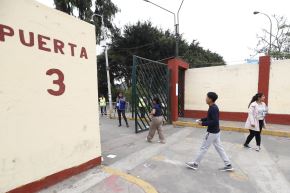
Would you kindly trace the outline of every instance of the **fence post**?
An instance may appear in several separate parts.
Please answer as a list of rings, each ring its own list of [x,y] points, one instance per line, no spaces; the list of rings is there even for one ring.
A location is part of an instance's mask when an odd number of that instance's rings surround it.
[[[138,129],[136,112],[136,71],[137,59],[135,55],[133,55],[133,60],[132,77],[132,117],[136,118],[135,119],[135,131],[137,134]],[[134,115],[135,113],[135,117]]]

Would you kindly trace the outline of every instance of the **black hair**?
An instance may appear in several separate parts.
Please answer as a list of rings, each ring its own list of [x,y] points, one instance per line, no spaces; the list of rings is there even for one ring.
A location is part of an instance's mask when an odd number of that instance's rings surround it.
[[[214,102],[218,99],[218,95],[214,92],[208,92],[207,95],[208,99],[209,98]]]
[[[161,103],[159,98],[158,97],[154,97],[153,100],[154,102],[155,100],[155,103],[160,105]]]
[[[251,104],[252,103],[256,101],[258,101],[258,99],[262,97],[264,94],[262,93],[257,93],[257,94],[253,96],[248,106],[249,108]]]

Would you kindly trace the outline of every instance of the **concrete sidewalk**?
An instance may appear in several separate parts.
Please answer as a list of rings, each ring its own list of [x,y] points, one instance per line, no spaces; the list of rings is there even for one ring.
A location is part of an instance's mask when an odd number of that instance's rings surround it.
[[[200,146],[202,139],[205,134],[205,130],[196,128],[165,126],[165,135],[168,142],[164,145],[156,142],[156,137],[153,144],[145,142],[146,133],[134,134],[133,122],[130,122],[131,128],[121,127],[117,127],[117,120],[113,119],[101,118],[102,148],[104,160],[103,164],[107,167],[97,167],[43,191],[40,193],[118,193],[145,193],[234,193],[288,193],[290,188],[290,154],[289,150],[290,142],[289,138],[266,136],[262,136],[262,149],[260,153],[250,149],[244,149],[242,146],[247,134],[235,132],[222,132],[222,138],[223,144],[235,168],[235,172],[221,172],[217,170],[224,165],[213,147],[209,150],[200,166],[199,170],[195,171],[188,169],[184,166],[184,162],[188,161],[192,161]],[[251,145],[254,146],[254,140]]]
[[[266,122],[266,126],[268,130],[273,130],[286,131],[290,132],[290,125],[273,124],[267,123]],[[228,121],[220,120],[220,124],[223,126],[232,127],[243,128],[245,126],[245,122],[232,121]],[[196,119],[192,118],[183,118],[181,117],[177,120],[180,121],[191,122],[195,122]]]
[[[266,125],[267,129],[263,129],[262,135],[268,135],[280,137],[289,137],[290,139],[290,126],[288,125],[272,124],[268,124]],[[248,133],[250,131],[244,127],[245,123],[246,122],[227,121],[220,120],[220,126],[222,130],[228,131],[232,131]],[[179,118],[178,121],[173,122],[173,125],[178,126],[183,126],[199,128],[204,128],[206,127],[199,126],[196,122],[195,123],[196,119],[190,118]]]

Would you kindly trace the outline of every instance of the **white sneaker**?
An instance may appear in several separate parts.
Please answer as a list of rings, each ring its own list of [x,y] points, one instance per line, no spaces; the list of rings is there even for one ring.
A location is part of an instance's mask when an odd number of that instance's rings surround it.
[[[145,139],[148,143],[152,143],[153,142],[146,137],[146,139]]]
[[[258,152],[262,149],[261,148],[260,146],[257,146],[255,150]]]
[[[219,169],[221,171],[233,171],[234,169],[230,163],[229,165],[228,165],[224,167]]]
[[[187,167],[191,169],[196,170],[198,169],[198,164],[197,164],[193,162],[187,162],[185,163],[186,167]]]

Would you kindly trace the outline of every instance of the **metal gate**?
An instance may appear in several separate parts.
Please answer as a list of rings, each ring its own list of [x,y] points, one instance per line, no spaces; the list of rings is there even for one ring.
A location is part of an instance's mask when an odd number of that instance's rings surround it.
[[[180,117],[184,117],[184,88],[185,82],[184,84],[185,78],[185,70],[183,69],[179,69],[179,74],[178,78],[179,76],[178,85],[179,85],[178,88],[178,116]]]
[[[169,87],[170,86],[169,81],[170,74],[167,64],[151,60],[136,56],[133,56],[132,81],[132,95],[133,115],[135,119],[135,132],[137,133],[148,130],[150,123],[151,119],[149,114],[152,108],[152,101],[154,97],[158,97],[160,99],[162,106],[162,111],[164,118],[165,122],[170,122]]]

